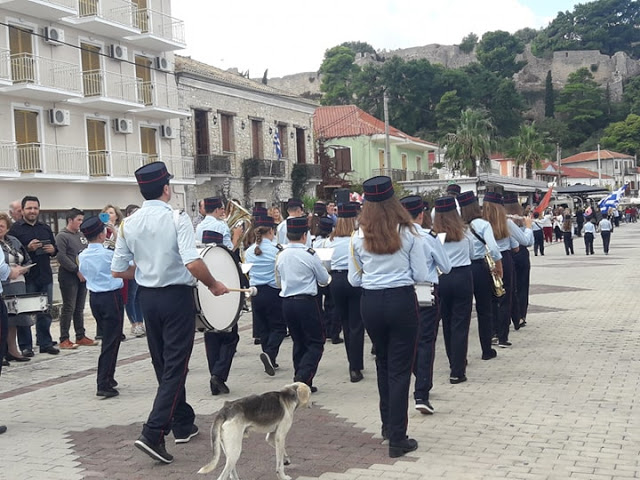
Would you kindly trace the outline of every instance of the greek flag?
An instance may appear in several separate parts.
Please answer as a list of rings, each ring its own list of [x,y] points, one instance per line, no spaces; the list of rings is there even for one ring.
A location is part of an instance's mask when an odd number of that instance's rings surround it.
[[[601,200],[598,205],[603,215],[607,214],[609,208],[616,208],[619,204],[621,198],[624,194],[625,190],[628,188],[628,184],[625,184],[619,189],[613,192],[609,195]]]
[[[273,142],[278,160],[282,160],[282,151],[278,131],[276,130],[274,134]]]

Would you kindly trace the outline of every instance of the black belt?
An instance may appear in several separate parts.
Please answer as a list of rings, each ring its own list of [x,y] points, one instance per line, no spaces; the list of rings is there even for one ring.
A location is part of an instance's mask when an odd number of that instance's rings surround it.
[[[472,263],[477,263],[484,264],[485,262],[485,258],[481,258],[472,260],[471,259]]]
[[[331,270],[330,272],[331,274],[338,273],[348,273],[348,270]]]
[[[285,299],[300,300],[315,300],[316,296],[312,295],[294,295],[292,296],[284,297]]]

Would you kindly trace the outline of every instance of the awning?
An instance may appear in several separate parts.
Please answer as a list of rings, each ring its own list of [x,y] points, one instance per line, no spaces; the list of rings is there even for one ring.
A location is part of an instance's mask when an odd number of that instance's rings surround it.
[[[480,174],[478,177],[478,182],[484,186],[493,184],[500,186],[507,192],[526,193],[533,193],[537,191],[546,191],[548,188],[548,184],[542,181],[536,180],[513,177],[507,177],[495,174]]]
[[[558,194],[573,195],[584,195],[594,193],[607,193],[610,191],[606,188],[601,186],[581,185],[570,185],[572,186],[560,187],[555,189]]]

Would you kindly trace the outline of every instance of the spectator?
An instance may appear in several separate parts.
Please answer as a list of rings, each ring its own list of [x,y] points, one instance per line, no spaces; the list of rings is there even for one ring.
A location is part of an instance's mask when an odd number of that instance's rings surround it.
[[[51,307],[53,292],[53,280],[50,259],[57,254],[57,250],[52,230],[49,226],[38,220],[40,209],[40,203],[38,198],[34,196],[25,196],[21,202],[23,219],[14,223],[10,231],[11,235],[15,237],[26,247],[36,266],[31,268],[26,278],[26,293],[47,293],[49,309]],[[51,314],[47,311],[36,314],[36,337],[41,353],[58,354],[59,350],[54,346],[50,331],[52,319]],[[23,355],[30,357],[34,356],[32,335],[30,327],[18,327],[18,341]]]
[[[85,335],[84,320],[84,310],[87,292],[85,279],[78,267],[78,254],[86,249],[88,244],[87,240],[80,230],[80,226],[84,219],[84,212],[76,208],[72,208],[66,215],[67,227],[56,236],[56,244],[58,248],[57,259],[59,263],[58,281],[63,302],[60,317],[60,349],[74,349],[78,346],[94,346],[99,343]],[[70,339],[70,329],[72,318],[76,339],[74,344]]]
[[[9,205],[9,214],[14,223],[15,222],[22,219],[23,218],[22,211],[21,202],[18,200],[13,200]]]
[[[138,285],[134,279],[124,280],[127,293],[127,297],[125,307],[127,315],[131,325],[131,334],[140,337],[146,335],[143,319],[142,310],[138,296]],[[125,210],[125,218],[129,217],[139,209],[139,205],[129,204]]]

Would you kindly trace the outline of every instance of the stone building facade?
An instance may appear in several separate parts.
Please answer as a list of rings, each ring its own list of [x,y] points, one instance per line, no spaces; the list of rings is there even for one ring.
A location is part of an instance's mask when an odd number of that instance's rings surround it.
[[[196,184],[187,191],[188,212],[196,215],[198,200],[210,196],[221,196],[227,199],[235,199],[244,207],[280,205],[291,196],[292,183],[291,174],[295,166],[305,171],[307,193],[312,194],[320,180],[320,167],[314,164],[314,143],[312,117],[317,105],[313,102],[246,78],[236,73],[221,70],[186,57],[176,56],[176,78],[183,95],[184,106],[191,111],[191,117],[182,120],[180,138],[183,155],[194,159]],[[279,160],[275,143],[276,135],[280,144],[281,156]]]

